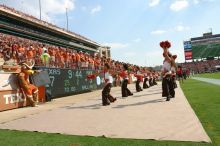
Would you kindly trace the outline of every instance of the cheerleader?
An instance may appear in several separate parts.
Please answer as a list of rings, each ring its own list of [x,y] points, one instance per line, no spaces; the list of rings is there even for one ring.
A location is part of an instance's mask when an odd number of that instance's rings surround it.
[[[113,97],[110,93],[112,85],[113,80],[111,75],[110,72],[110,68],[109,64],[105,63],[103,72],[100,73],[104,73],[105,86],[104,87],[102,91],[102,105],[105,106],[110,105],[110,102],[115,102],[117,99]],[[88,79],[92,79],[96,78],[97,74],[101,74],[99,73],[95,74],[89,75],[87,77]]]
[[[171,45],[170,42],[166,41],[165,42],[161,42],[160,45],[163,49],[164,50],[163,54],[164,58],[162,69],[162,97],[166,97],[166,101],[169,101],[173,94],[174,90],[173,85],[172,87],[171,76],[171,59],[172,55],[168,52],[168,47],[169,49]]]
[[[143,85],[143,89],[149,88],[148,83],[147,85],[148,77],[145,69],[144,78]]]
[[[153,75],[151,71],[149,74],[149,84],[150,88],[152,86],[154,86],[153,81]]]
[[[156,73],[154,71],[153,76],[153,85],[157,85],[156,79],[157,79]]]
[[[141,80],[142,82],[143,76],[140,71],[140,68],[138,67],[136,67],[136,74],[134,75],[137,79],[136,84],[136,91],[138,92],[143,91],[140,85]]]
[[[122,83],[121,87],[122,97],[127,97],[133,95],[129,89],[127,88],[128,80],[128,65],[127,64],[123,64],[123,71],[119,73],[119,76],[122,77],[123,80]]]

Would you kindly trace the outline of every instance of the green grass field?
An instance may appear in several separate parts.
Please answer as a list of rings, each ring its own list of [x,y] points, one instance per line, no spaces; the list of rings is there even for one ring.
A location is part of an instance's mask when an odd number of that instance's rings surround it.
[[[220,72],[216,72],[218,73],[208,73],[195,75],[195,77],[200,77],[209,78],[220,79]]]
[[[220,146],[220,97],[220,93],[219,86],[217,85],[210,84],[190,79],[181,84],[181,86],[189,102],[193,108],[196,114],[197,115],[206,131],[212,140],[214,145]]]
[[[203,143],[185,142],[165,141],[143,140],[119,139],[115,139],[100,137],[78,136],[65,135],[57,134],[53,134],[33,132],[26,132],[6,130],[0,130],[0,146],[38,146],[36,145],[43,146],[102,146],[178,146],[211,146],[215,145],[216,146],[220,146],[220,99],[219,97],[220,93],[219,86],[214,85],[201,82],[194,80],[189,79],[182,84],[181,85],[187,98],[197,115],[201,121],[205,129],[213,142],[212,144]]]

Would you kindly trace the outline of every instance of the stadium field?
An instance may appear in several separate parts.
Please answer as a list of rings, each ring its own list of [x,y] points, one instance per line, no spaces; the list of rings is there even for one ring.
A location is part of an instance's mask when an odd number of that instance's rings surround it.
[[[218,73],[208,73],[195,75],[195,77],[200,77],[207,78],[220,79],[220,72],[216,72]]]
[[[162,146],[173,146],[177,145],[184,146],[216,146],[220,145],[220,104],[219,95],[220,93],[219,86],[213,85],[190,79],[189,79],[184,82],[181,86],[189,102],[190,103],[212,141],[212,144],[202,143],[187,142],[165,141],[143,140],[119,139],[115,139],[100,137],[78,136],[65,135],[57,134],[53,134],[33,132],[26,132],[6,130],[0,130],[0,145],[9,146],[14,145],[23,146],[27,145],[28,146],[36,145],[55,146],[145,146],[149,145]]]

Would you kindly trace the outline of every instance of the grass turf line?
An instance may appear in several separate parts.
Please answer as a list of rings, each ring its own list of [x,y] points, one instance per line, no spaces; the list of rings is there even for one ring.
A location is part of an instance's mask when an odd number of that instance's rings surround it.
[[[195,75],[194,77],[200,77],[207,78],[220,79],[220,72],[216,72],[218,73],[207,73]]]

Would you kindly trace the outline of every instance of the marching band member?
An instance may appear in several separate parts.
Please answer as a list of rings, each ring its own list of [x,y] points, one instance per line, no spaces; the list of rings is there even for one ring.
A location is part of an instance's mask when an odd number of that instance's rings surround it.
[[[133,95],[129,89],[127,88],[128,80],[128,65],[127,64],[123,64],[123,71],[119,73],[119,77],[120,75],[123,79],[121,87],[122,95],[122,97],[127,97]]]
[[[102,105],[105,106],[110,105],[110,102],[114,102],[116,101],[116,97],[115,99],[110,93],[112,85],[113,80],[111,75],[110,72],[110,68],[109,64],[105,63],[103,72],[102,72],[96,74],[92,74],[87,76],[88,79],[92,79],[96,78],[97,75],[101,73],[104,73],[104,79],[106,84],[105,85],[102,91]]]
[[[18,75],[18,78],[19,84],[23,92],[24,96],[28,97],[27,98],[30,102],[31,106],[35,107],[38,102],[38,88],[29,82],[29,75],[33,74],[36,72],[33,70],[32,69],[34,65],[34,64],[33,62],[32,66],[30,66],[26,63],[23,62],[21,65],[21,71]]]

